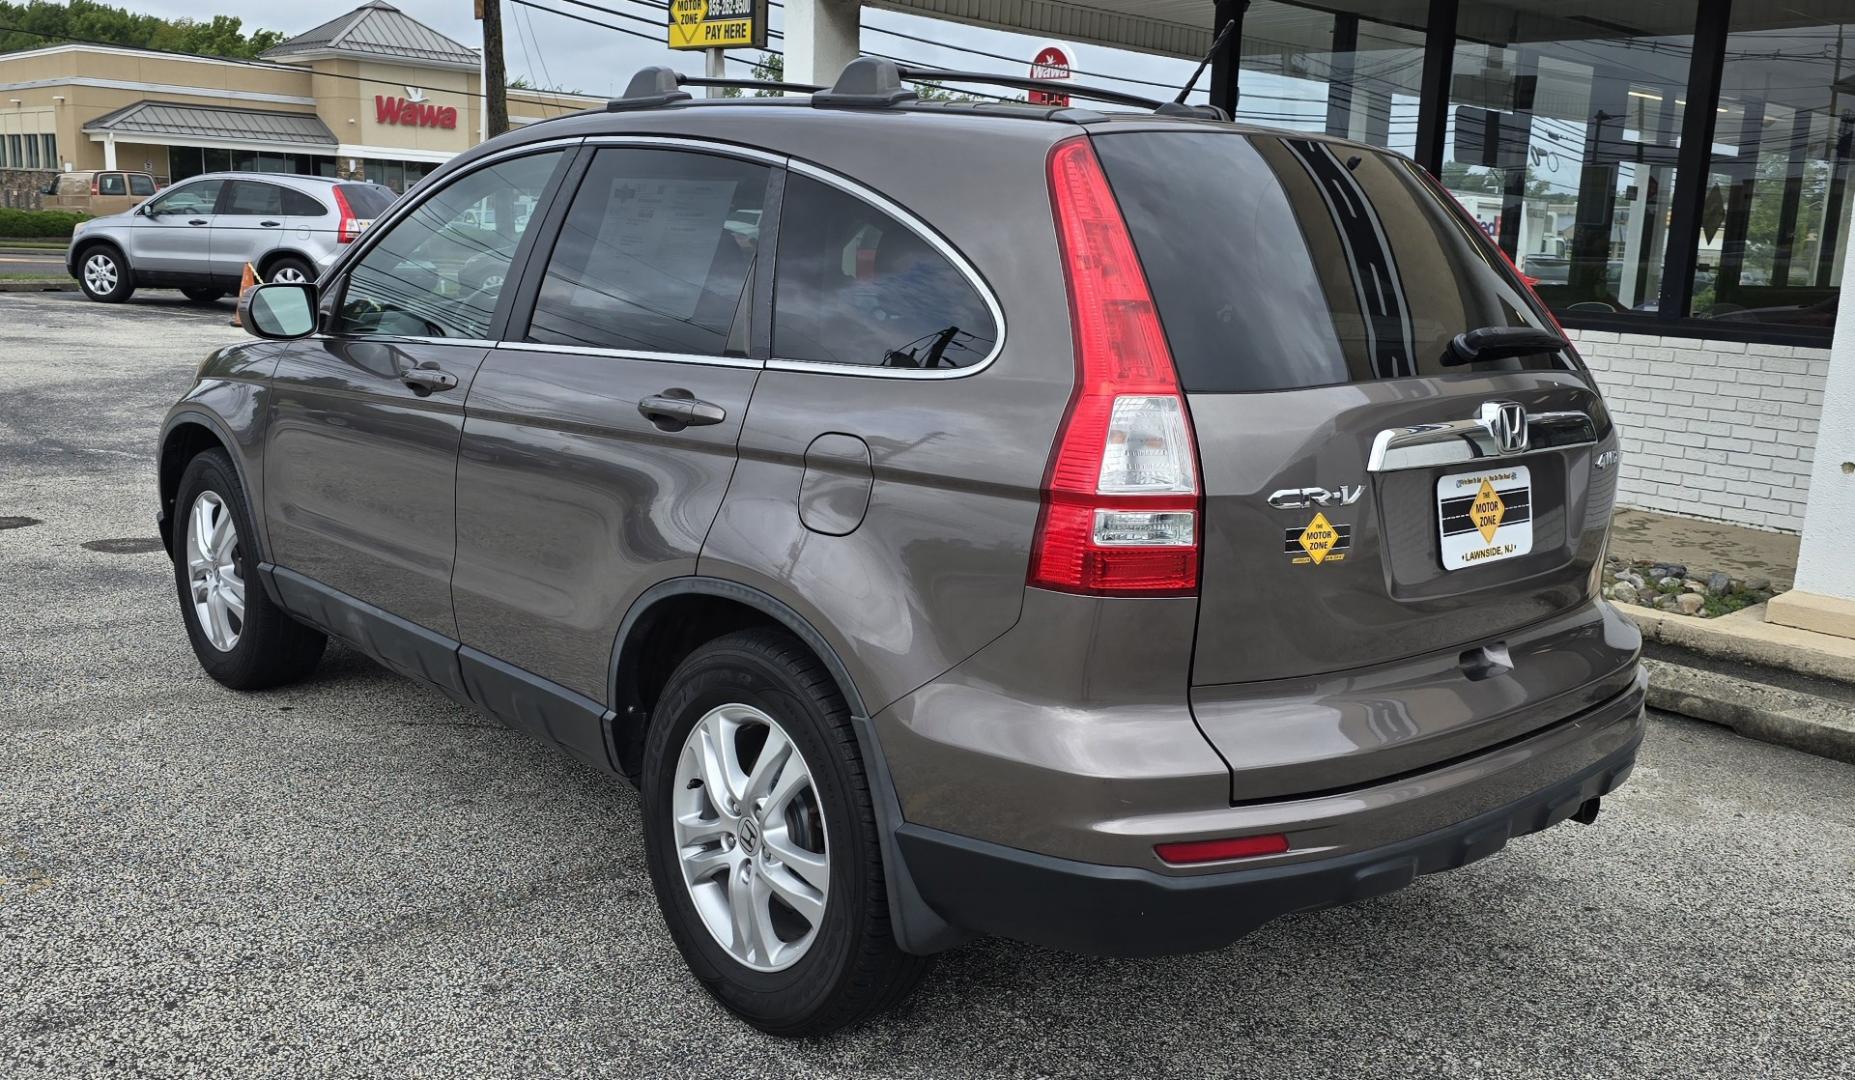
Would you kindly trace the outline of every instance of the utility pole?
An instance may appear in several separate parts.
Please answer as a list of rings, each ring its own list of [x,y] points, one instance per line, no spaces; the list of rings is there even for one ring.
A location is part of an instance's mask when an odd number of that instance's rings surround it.
[[[504,60],[500,0],[475,0],[477,18],[482,22],[483,75],[482,79],[485,98],[485,138],[492,138],[509,130],[506,90],[506,74]]]

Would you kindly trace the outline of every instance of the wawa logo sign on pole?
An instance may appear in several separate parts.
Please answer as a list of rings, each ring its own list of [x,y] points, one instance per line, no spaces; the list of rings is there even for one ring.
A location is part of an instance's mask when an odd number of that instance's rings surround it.
[[[406,86],[407,96],[403,98],[375,95],[376,119],[378,123],[408,126],[455,129],[457,125],[457,108],[448,106],[437,106],[426,101],[423,89]]]

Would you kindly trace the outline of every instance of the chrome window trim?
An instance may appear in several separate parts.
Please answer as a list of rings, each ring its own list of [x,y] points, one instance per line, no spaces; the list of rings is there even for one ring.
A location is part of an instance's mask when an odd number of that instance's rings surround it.
[[[588,147],[629,146],[714,153],[718,155],[736,157],[775,167],[787,167],[790,159],[784,155],[724,142],[712,141],[693,137],[646,135],[592,135],[585,137],[584,142]]]
[[[1512,459],[1543,450],[1577,448],[1597,444],[1596,426],[1591,417],[1581,411],[1530,413],[1527,419],[1529,445],[1513,454],[1502,454],[1491,432],[1476,418],[1382,430],[1375,436],[1366,471],[1374,473],[1447,466],[1507,457]],[[1562,431],[1566,435],[1539,439],[1541,433]]]
[[[616,349],[608,347],[561,345],[513,340],[487,343],[500,350],[526,351],[567,355],[577,355],[620,360],[640,360],[757,369],[764,367],[760,360],[746,357],[714,356],[715,355]]]
[[[796,158],[787,160],[786,169],[836,188],[886,213],[925,241],[952,264],[976,291],[994,319],[996,334],[993,349],[980,361],[967,367],[929,370],[904,369],[781,358],[775,355],[765,363],[766,369],[860,377],[936,380],[966,378],[988,368],[1002,352],[1007,338],[1006,322],[1002,308],[985,280],[962,254],[919,218],[870,188],[830,171]],[[777,253],[775,262],[774,319],[777,315]],[[782,207],[782,232],[784,227],[784,212]]]

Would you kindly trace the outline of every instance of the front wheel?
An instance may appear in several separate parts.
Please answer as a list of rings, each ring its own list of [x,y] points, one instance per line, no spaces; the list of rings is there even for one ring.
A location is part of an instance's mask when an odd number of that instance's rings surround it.
[[[113,303],[125,301],[134,291],[134,282],[126,261],[117,250],[105,246],[96,246],[84,253],[79,266],[80,287],[87,297],[95,301]]]
[[[788,633],[762,628],[730,634],[698,649],[672,675],[646,739],[643,782],[647,857],[657,898],[673,938],[697,979],[721,1002],[756,1028],[780,1036],[818,1036],[860,1021],[906,998],[932,963],[897,948],[889,919],[878,832],[866,774],[845,704],[816,658]]]
[[[187,634],[202,668],[217,681],[236,690],[264,689],[300,679],[314,669],[327,644],[323,634],[299,623],[272,602],[254,573],[258,559],[249,509],[232,462],[220,449],[201,453],[189,461],[180,480],[175,507],[174,557],[176,586]]]

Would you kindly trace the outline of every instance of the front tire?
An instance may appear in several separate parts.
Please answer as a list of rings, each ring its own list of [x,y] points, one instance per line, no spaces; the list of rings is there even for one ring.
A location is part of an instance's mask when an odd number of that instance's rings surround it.
[[[759,1030],[779,1036],[818,1036],[860,1021],[905,999],[931,966],[931,960],[903,953],[896,945],[889,917],[878,833],[867,777],[845,704],[830,676],[804,646],[784,631],[757,629],[729,634],[698,649],[671,675],[645,741],[642,775],[647,857],[657,898],[673,938],[695,976],[720,1002]]]
[[[258,690],[296,681],[312,672],[327,645],[325,635],[294,620],[272,602],[254,573],[259,560],[249,508],[232,463],[222,450],[210,450],[191,458],[181,476],[175,505],[174,554],[176,588],[188,636],[203,669],[217,681],[234,690]]]
[[[119,251],[106,245],[99,245],[85,250],[79,263],[78,279],[82,290],[88,298],[98,302],[117,303],[127,300],[135,290],[132,274],[126,260]]]

